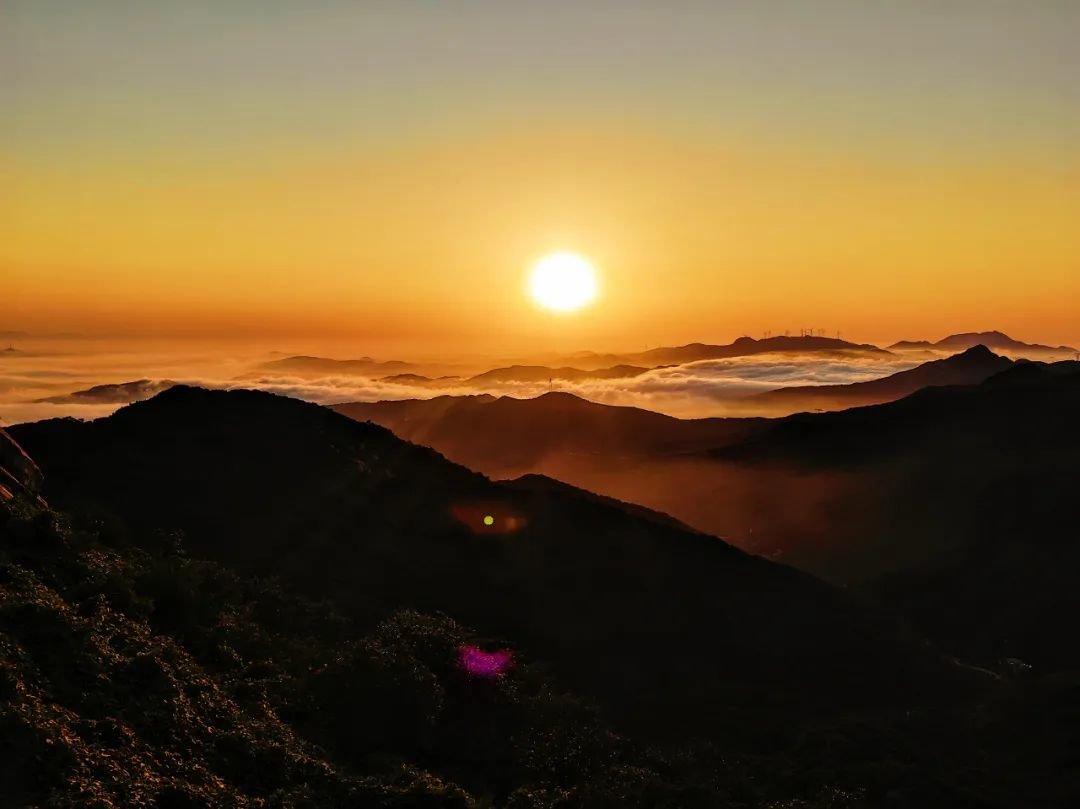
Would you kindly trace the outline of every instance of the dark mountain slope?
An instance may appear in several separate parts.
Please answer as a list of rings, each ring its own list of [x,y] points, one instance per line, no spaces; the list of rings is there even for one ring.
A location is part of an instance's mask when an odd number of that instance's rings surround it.
[[[137,547],[103,531],[71,528],[72,518],[25,500],[0,500],[0,806],[204,808],[271,807],[412,809],[551,806],[582,807],[627,800],[650,806],[649,794],[720,809],[730,791],[748,788],[741,772],[695,753],[676,760],[644,753],[597,722],[594,710],[552,687],[526,657],[511,649],[513,666],[493,679],[472,676],[459,665],[462,652],[488,643],[445,617],[400,611],[364,635],[324,603],[307,602],[270,581],[242,577],[218,565],[196,560],[151,536],[134,536]],[[799,795],[803,787],[785,783],[774,794]],[[827,778],[809,791],[825,790]]]
[[[121,532],[86,513],[68,517],[22,497],[0,503],[0,806],[234,809],[238,807],[429,809],[562,809],[768,806],[825,809],[1065,806],[1077,791],[1068,756],[1075,747],[1075,682],[1061,678],[980,678],[993,687],[965,690],[961,701],[944,709],[924,693],[908,712],[871,711],[806,725],[768,699],[728,713],[713,736],[732,735],[740,741],[725,750],[680,738],[674,751],[636,743],[610,732],[587,705],[551,685],[546,670],[510,643],[480,638],[444,616],[399,611],[366,632],[326,604],[307,601],[274,581],[251,578],[189,555],[169,536]],[[487,648],[510,654],[511,668],[495,678],[471,677],[462,667],[463,650]],[[521,486],[558,489],[560,497],[593,498],[562,484],[530,480]],[[821,690],[811,672],[801,672],[803,688]],[[767,751],[746,742],[756,734],[768,738]],[[667,632],[680,636],[688,628],[672,624]],[[686,653],[667,661],[695,661]]]
[[[1029,441],[1037,442],[1033,448],[1047,451],[1057,442],[1073,443],[1080,428],[1071,408],[1080,392],[1080,376],[1073,371],[1074,362],[1048,366],[1025,362],[1014,369],[1022,374],[1029,365],[1043,371],[1023,384],[1010,384],[1014,368],[988,378],[981,384],[926,388],[896,402],[826,414],[801,414],[771,421],[755,435],[714,452],[717,457],[738,457],[752,462],[777,457],[822,465],[837,463],[866,463],[891,454],[899,448],[944,454],[953,448],[950,444],[963,443],[971,450],[1002,455],[1005,459],[1024,457],[1009,454]]]
[[[321,407],[263,393],[176,388],[96,422],[53,421],[20,426],[15,432],[47,472],[49,496],[84,511],[93,506],[137,531],[181,528],[193,553],[230,562],[245,570],[279,575],[310,592],[331,597],[360,622],[370,624],[399,607],[441,610],[486,632],[513,637],[553,663],[559,679],[594,696],[627,725],[725,735],[747,726],[734,718],[764,698],[774,722],[810,711],[902,698],[936,666],[883,618],[804,574],[744,554],[718,540],[637,518],[617,508],[553,491],[524,491],[492,482],[371,424],[357,423]],[[769,723],[756,714],[756,730]]]
[[[1011,368],[998,374],[987,380],[987,384],[996,386],[1011,385],[1022,385],[1048,382],[1054,377],[1071,375],[1080,373],[1080,361],[1071,360],[1048,363],[1035,361],[1024,361],[1015,363]]]
[[[1076,484],[1080,461],[1080,375],[1074,368],[1022,364],[977,386],[927,389],[895,403],[832,414],[806,415],[780,420],[752,440],[713,452],[714,459],[752,470],[789,468],[806,475],[847,474],[853,488],[833,502],[832,545],[823,549],[819,564],[845,564],[856,570],[870,570],[883,559],[892,559],[895,574],[884,579],[880,590],[934,635],[947,638],[961,652],[985,660],[1017,657],[1041,666],[1079,666],[1080,651],[1060,639],[1076,633],[1080,606],[1074,575],[1080,564],[1080,521],[1076,506]]]
[[[794,386],[767,392],[753,397],[753,401],[771,407],[780,407],[788,411],[824,409],[829,410],[883,403],[896,400],[923,388],[932,386],[976,384],[1014,365],[1012,360],[996,355],[984,346],[978,345],[948,358],[930,361],[909,370],[902,371],[880,379],[842,385]]]

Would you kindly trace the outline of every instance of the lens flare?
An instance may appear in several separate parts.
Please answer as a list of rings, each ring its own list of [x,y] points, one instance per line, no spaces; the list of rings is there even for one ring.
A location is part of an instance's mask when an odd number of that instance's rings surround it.
[[[513,665],[512,653],[508,650],[486,651],[474,645],[466,645],[459,648],[458,653],[459,665],[468,675],[484,679],[496,679],[504,677],[510,670]]]
[[[452,503],[449,507],[449,513],[452,518],[477,536],[506,536],[514,534],[525,528],[527,524],[526,517],[508,504],[490,500]]]

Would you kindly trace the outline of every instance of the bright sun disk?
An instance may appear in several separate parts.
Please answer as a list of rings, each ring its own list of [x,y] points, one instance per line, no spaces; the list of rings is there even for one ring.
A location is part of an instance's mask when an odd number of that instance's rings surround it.
[[[532,267],[529,278],[529,292],[534,301],[542,307],[559,312],[569,312],[578,310],[592,302],[597,297],[598,285],[595,268],[586,258],[571,252],[555,252],[540,258]]]

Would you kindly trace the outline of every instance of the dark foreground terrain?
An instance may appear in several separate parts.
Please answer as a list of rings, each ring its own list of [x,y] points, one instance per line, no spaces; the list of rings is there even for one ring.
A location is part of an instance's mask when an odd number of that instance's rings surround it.
[[[874,602],[682,527],[669,518],[540,478],[496,484],[384,430],[298,401],[252,392],[212,392],[180,386],[96,422],[58,421],[23,425],[2,436],[0,515],[0,804],[13,806],[578,807],[1066,807],[1079,793],[1080,676],[1065,661],[1050,669],[1009,660],[977,666]]]

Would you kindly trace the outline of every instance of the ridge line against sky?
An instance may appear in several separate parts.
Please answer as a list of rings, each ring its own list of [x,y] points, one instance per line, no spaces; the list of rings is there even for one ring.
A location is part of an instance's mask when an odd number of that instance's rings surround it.
[[[892,4],[850,2],[726,3],[236,3],[16,2],[0,18],[0,265],[9,328],[34,331],[336,339],[456,350],[629,347],[711,340],[808,325],[879,343],[994,327],[1048,344],[1075,343],[1080,278],[1080,56],[1080,3],[991,0]],[[603,286],[598,305],[571,318],[540,313],[523,297],[523,275],[530,262],[552,249],[576,249],[596,261]]]

